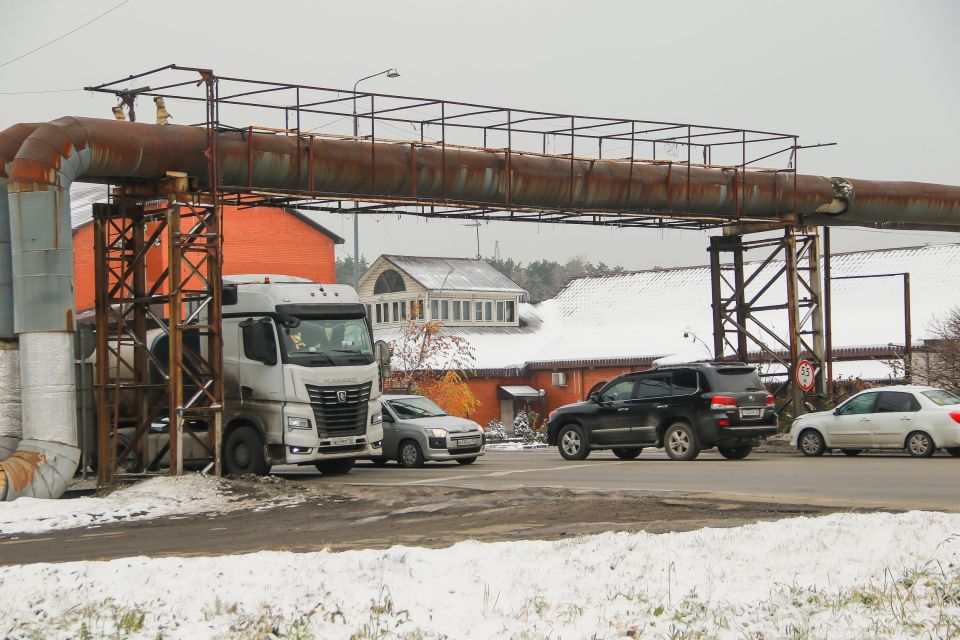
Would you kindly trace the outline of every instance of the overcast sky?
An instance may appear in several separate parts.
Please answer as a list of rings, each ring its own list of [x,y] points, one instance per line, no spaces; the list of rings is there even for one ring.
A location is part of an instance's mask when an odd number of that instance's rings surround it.
[[[960,57],[960,3],[953,1],[753,1],[647,2],[489,1],[367,2],[254,1],[204,2],[129,0],[100,19],[22,59],[4,63],[61,36],[118,5],[122,0],[0,0],[0,127],[69,115],[109,117],[113,99],[77,89],[171,63],[212,68],[220,74],[350,89],[357,79],[388,67],[399,68],[399,79],[376,78],[361,85],[369,90],[571,113],[699,123],[797,133],[802,143],[837,142],[838,146],[802,152],[800,171],[820,175],[960,184],[960,84],[956,67]],[[633,269],[706,263],[707,234],[695,232],[608,229],[492,222],[479,227],[482,254],[492,255],[497,242],[501,255],[525,262],[543,258],[562,260],[576,255]],[[361,219],[361,252],[371,259],[382,253],[465,256],[476,254],[476,229],[460,223],[384,216]],[[953,234],[838,230],[833,236],[835,251],[956,241]],[[321,215],[319,220],[349,241],[337,251],[352,253],[352,223],[348,217]]]

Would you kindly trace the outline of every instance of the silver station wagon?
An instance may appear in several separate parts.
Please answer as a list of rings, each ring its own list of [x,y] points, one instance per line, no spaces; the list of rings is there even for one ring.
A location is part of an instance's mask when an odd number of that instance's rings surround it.
[[[479,424],[471,420],[450,415],[428,398],[416,395],[386,395],[381,398],[383,421],[383,456],[371,458],[375,465],[381,466],[394,459],[403,467],[420,467],[427,461],[456,461],[461,464],[471,464],[484,454],[485,437]]]

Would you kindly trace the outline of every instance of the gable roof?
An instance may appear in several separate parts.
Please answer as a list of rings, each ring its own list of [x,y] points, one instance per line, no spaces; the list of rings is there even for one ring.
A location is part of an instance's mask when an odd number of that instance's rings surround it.
[[[74,231],[92,222],[92,204],[99,202],[106,202],[108,198],[108,190],[106,185],[86,183],[76,183],[72,186],[70,195],[71,213],[71,224]],[[293,208],[282,208],[287,213],[291,215],[332,239],[335,245],[344,244],[344,239],[317,222],[305,213]]]
[[[512,293],[520,295],[522,300],[526,298],[527,292],[516,283],[485,261],[479,259],[383,255],[381,257],[409,276],[428,290],[476,291],[481,292]]]
[[[464,336],[474,348],[477,369],[547,365],[551,363],[603,363],[648,360],[671,354],[707,354],[713,337],[710,268],[703,266],[629,272],[573,278],[556,296],[533,307],[521,308],[521,321],[532,315],[538,320],[512,335],[488,333],[477,327],[443,327],[443,332]],[[831,266],[833,277],[910,272],[912,329],[915,342],[929,338],[932,321],[960,303],[960,243],[832,254]],[[896,277],[832,281],[833,343],[835,350],[887,351],[889,343],[903,345],[904,329],[902,280]],[[758,318],[784,336],[787,331],[785,312],[756,312]],[[748,288],[747,298],[757,294],[763,283],[783,266],[782,261],[772,261]],[[785,291],[778,284],[761,296],[758,305],[785,301]]]

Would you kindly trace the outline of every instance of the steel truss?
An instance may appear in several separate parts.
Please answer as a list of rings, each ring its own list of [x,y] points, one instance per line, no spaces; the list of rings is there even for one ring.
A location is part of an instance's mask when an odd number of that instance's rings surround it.
[[[824,366],[824,323],[819,235],[817,227],[786,227],[782,237],[745,241],[742,235],[712,236],[710,248],[714,341],[714,354],[717,359],[735,359],[745,362],[758,360],[779,364],[786,369],[788,387],[782,390],[797,415],[805,412],[807,402],[820,407],[826,398],[826,372]],[[815,367],[814,387],[808,393],[802,390],[795,378],[797,363],[805,359]],[[763,260],[746,262],[746,253],[767,250]],[[785,319],[788,331],[785,339],[775,326]],[[730,254],[731,260],[724,263],[723,254]]]
[[[218,473],[222,407],[220,304],[220,212],[217,207],[187,203],[183,193],[172,192],[169,199],[143,203],[120,197],[112,204],[94,204],[97,328],[98,484],[109,484],[127,474],[158,471],[162,459],[167,456],[171,474],[181,474],[185,462],[193,466],[214,464]],[[170,438],[158,449],[146,446],[145,437],[154,425],[163,425]],[[184,436],[193,439],[204,453],[200,459],[184,459]],[[163,358],[162,349],[150,349],[157,339],[166,340],[167,356]],[[148,268],[148,261],[160,261],[163,269]],[[158,246],[165,241],[168,255],[161,255]]]
[[[798,151],[803,148],[794,134],[699,124],[571,114],[381,93],[362,92],[298,84],[216,75],[209,69],[169,65],[91,87],[86,90],[115,95],[134,120],[137,99],[163,99],[167,109],[178,114],[178,122],[189,122],[191,111],[202,104],[217,111],[217,129],[296,138],[306,157],[311,157],[317,140],[324,138],[410,146],[412,157],[429,147],[442,153],[442,197],[429,199],[421,194],[381,194],[377,196],[304,190],[257,190],[251,183],[222,185],[224,202],[241,206],[264,205],[342,213],[414,215],[429,218],[497,220],[626,227],[710,229],[752,220],[743,215],[743,204],[748,197],[747,172],[792,175],[792,198],[796,202]],[[570,194],[574,194],[574,163],[601,160],[625,163],[632,173],[643,164],[668,168],[667,186],[673,185],[676,194],[663,210],[597,211],[573,205],[531,209],[510,201],[510,165],[532,155],[556,160],[558,168],[570,165]],[[447,166],[460,151],[485,151],[502,157],[508,180],[504,202],[467,204],[447,198]],[[733,206],[712,216],[691,214],[684,207],[698,187],[691,179],[691,168],[721,169],[733,177]],[[792,214],[774,212],[783,224],[797,223]],[[208,88],[205,93],[196,91],[198,73]],[[369,144],[372,167],[379,145]]]

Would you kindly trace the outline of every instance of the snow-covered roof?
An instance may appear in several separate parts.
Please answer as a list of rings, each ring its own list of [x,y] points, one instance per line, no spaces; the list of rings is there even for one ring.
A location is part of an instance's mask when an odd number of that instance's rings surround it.
[[[710,267],[689,267],[628,272],[572,279],[554,298],[534,306],[520,305],[521,328],[490,328],[448,327],[443,331],[466,337],[474,349],[477,369],[518,368],[522,366],[563,362],[642,360],[701,351],[708,357],[712,340]],[[915,341],[930,337],[930,322],[960,303],[960,243],[834,254],[831,263],[833,277],[910,272],[912,329]],[[900,276],[852,280],[833,280],[832,292],[834,349],[903,344],[903,290]],[[760,312],[758,318],[782,336],[787,333],[785,312]],[[747,290],[748,298],[756,294],[766,279],[782,267],[782,262],[772,262]],[[759,304],[785,301],[785,292],[774,286],[759,299]],[[393,335],[378,330],[378,337],[390,340],[400,336],[397,329]]]
[[[442,290],[514,293],[526,298],[526,291],[512,280],[486,262],[478,259],[384,255],[383,258],[408,275],[428,290]]]
[[[106,185],[83,183],[76,183],[72,186],[70,194],[71,220],[72,228],[76,229],[92,221],[92,205],[97,202],[107,202],[108,190]]]

